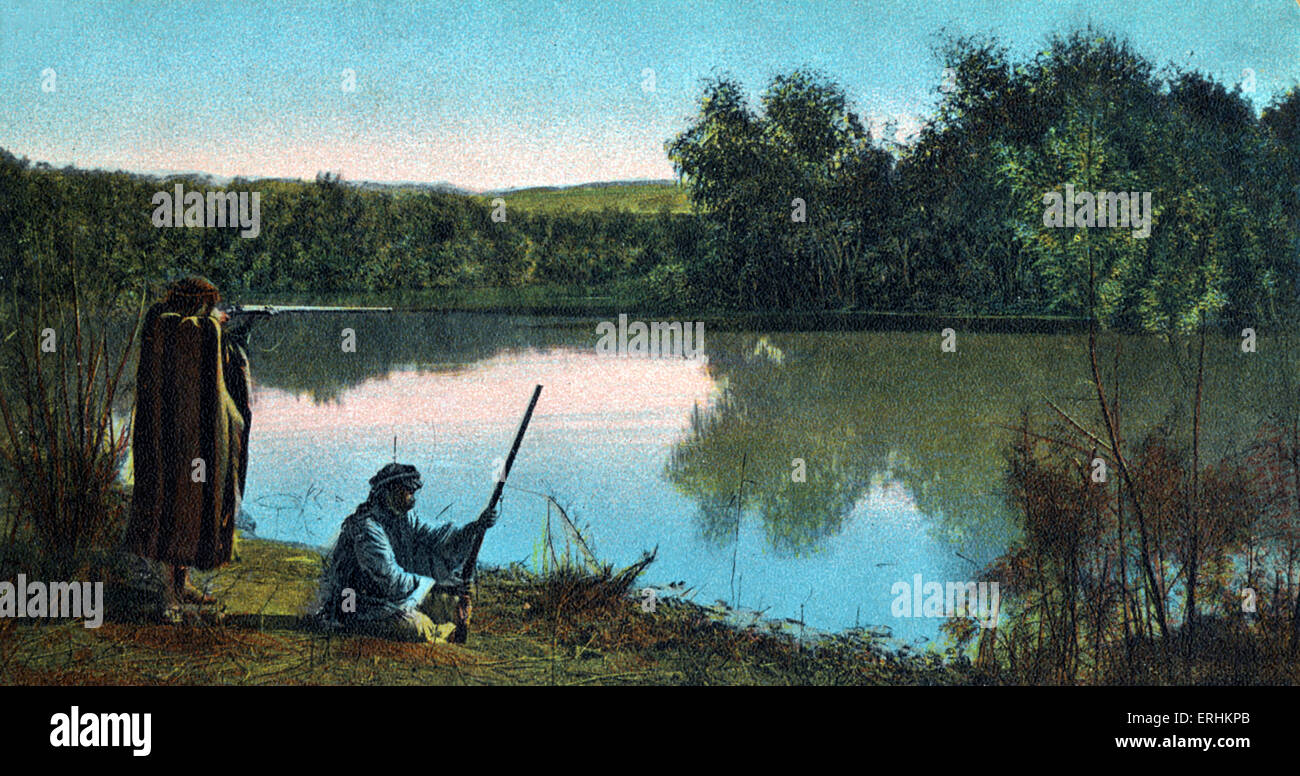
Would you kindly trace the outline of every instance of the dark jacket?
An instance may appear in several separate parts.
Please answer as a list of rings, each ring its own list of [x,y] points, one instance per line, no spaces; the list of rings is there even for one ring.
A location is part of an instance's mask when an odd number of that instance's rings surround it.
[[[419,576],[430,577],[439,585],[460,585],[461,572],[478,530],[476,523],[457,528],[449,523],[435,529],[424,524],[410,514],[397,514],[383,505],[379,498],[371,498],[344,521],[339,537],[329,555],[321,584],[319,616],[332,624],[371,621],[400,614],[419,585]]]

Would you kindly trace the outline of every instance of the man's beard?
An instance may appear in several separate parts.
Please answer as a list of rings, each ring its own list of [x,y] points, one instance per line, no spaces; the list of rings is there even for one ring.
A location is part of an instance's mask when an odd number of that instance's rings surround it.
[[[413,498],[408,501],[400,496],[392,496],[386,501],[390,511],[400,516],[408,513],[413,509],[415,502]]]

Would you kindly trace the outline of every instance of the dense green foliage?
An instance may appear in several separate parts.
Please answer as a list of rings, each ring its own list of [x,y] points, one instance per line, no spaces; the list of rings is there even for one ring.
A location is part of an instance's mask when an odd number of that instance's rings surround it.
[[[492,288],[573,288],[663,309],[872,310],[1087,315],[1095,287],[1098,317],[1108,326],[1149,330],[1186,329],[1204,315],[1257,324],[1293,304],[1300,219],[1295,192],[1300,183],[1300,91],[1291,90],[1258,115],[1244,95],[1193,71],[1159,70],[1121,41],[1088,31],[1054,39],[1030,61],[1015,62],[994,42],[958,38],[939,53],[949,71],[935,114],[910,145],[874,138],[838,83],[821,74],[797,71],[775,77],[752,108],[741,85],[724,77],[705,84],[697,116],[665,147],[682,183],[515,191],[496,198],[412,188],[377,190],[323,175],[314,182],[236,179],[224,188],[196,178],[168,179],[35,166],[0,150],[0,267],[23,294],[43,264],[48,284],[67,285],[74,267],[92,288],[129,288],[183,273],[205,273],[232,297],[291,292],[377,294]],[[152,197],[180,182],[190,191],[260,191],[261,233],[245,239],[233,228],[158,228],[151,223]],[[1043,227],[1043,195],[1069,184],[1080,190],[1151,192],[1154,213],[1148,238],[1124,229]]]
[[[273,294],[288,291],[385,293],[425,289],[478,288],[539,285],[596,288],[647,276],[670,255],[690,254],[698,240],[694,219],[686,214],[639,215],[620,210],[543,213],[515,206],[507,193],[504,220],[493,220],[493,206],[477,197],[435,192],[376,192],[361,190],[326,174],[312,183],[273,180],[233,181],[223,188],[192,177],[165,181],[127,174],[54,169],[0,152],[0,265],[10,269],[5,276],[25,296],[37,293],[31,283],[38,265],[46,267],[46,282],[69,284],[73,267],[90,286],[122,289],[184,273],[204,273],[230,296],[246,292]],[[260,192],[260,233],[245,239],[236,228],[169,228],[153,226],[154,194],[172,191],[178,182],[188,191]]]
[[[1295,116],[1300,93],[1294,90],[1257,116],[1243,95],[1193,71],[1156,74],[1156,67],[1119,41],[1088,31],[1057,39],[1030,61],[1013,63],[995,43],[964,39],[951,42],[942,57],[955,77],[942,88],[938,112],[912,145],[887,147],[863,134],[864,120],[848,112],[842,88],[822,77],[799,73],[773,79],[756,112],[746,104],[740,85],[724,78],[707,84],[696,121],[667,147],[697,211],[709,227],[709,265],[687,268],[688,286],[720,289],[729,302],[746,307],[774,305],[1087,315],[1090,270],[1096,273],[1099,318],[1112,326],[1151,330],[1185,329],[1203,313],[1221,313],[1234,322],[1257,321],[1294,300],[1298,156]],[[1070,184],[1079,190],[1151,192],[1154,211],[1150,235],[1139,238],[1126,229],[1044,228],[1044,195]],[[806,221],[795,216],[796,198],[806,203]]]

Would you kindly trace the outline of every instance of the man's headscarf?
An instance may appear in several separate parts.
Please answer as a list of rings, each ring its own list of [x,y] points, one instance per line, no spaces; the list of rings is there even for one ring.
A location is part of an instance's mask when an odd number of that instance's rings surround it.
[[[183,315],[194,315],[205,306],[214,306],[222,300],[218,288],[205,278],[198,276],[192,276],[172,282],[166,289],[165,295],[160,304],[162,310]]]
[[[385,465],[377,474],[370,478],[369,482],[372,496],[382,491],[387,487],[398,482],[413,491],[422,488],[422,482],[418,470],[412,465],[393,462]]]

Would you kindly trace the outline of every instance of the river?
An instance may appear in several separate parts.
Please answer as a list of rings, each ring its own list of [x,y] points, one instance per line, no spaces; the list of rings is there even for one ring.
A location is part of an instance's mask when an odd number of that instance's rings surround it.
[[[601,559],[622,566],[659,547],[642,581],[661,587],[681,580],[697,603],[723,601],[776,618],[802,619],[811,628],[885,627],[897,639],[921,642],[938,638],[940,619],[892,615],[898,583],[969,581],[1017,537],[1003,491],[1004,453],[1023,408],[1040,421],[1052,420],[1049,399],[1083,423],[1093,423],[1096,405],[1084,335],[957,333],[956,352],[941,351],[939,332],[856,331],[782,332],[707,330],[700,358],[598,355],[596,321],[461,313],[397,313],[389,315],[276,317],[258,326],[250,354],[255,386],[245,505],[262,537],[328,546],[343,519],[367,495],[367,479],[394,456],[419,468],[426,482],[415,507],[421,519],[462,523],[475,517],[489,495],[498,458],[505,456],[534,384],[545,386],[507,488],[500,520],[483,545],[483,564],[537,563],[551,495],[583,530]],[[1215,336],[1208,341],[1204,456],[1231,455],[1247,442],[1280,393],[1262,338],[1259,353],[1242,353],[1237,339]],[[1136,440],[1159,423],[1185,424],[1192,359],[1157,337],[1123,337],[1117,361],[1111,337],[1104,344],[1107,380],[1117,365],[1127,440]],[[564,538],[552,513],[557,554],[564,554]],[[355,351],[346,350],[344,328],[353,329]]]

